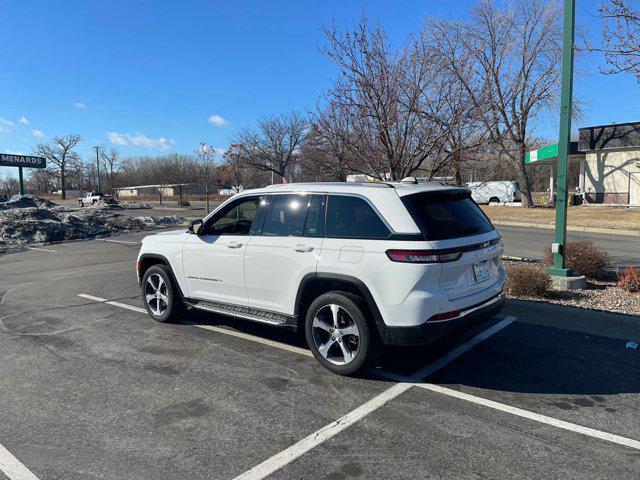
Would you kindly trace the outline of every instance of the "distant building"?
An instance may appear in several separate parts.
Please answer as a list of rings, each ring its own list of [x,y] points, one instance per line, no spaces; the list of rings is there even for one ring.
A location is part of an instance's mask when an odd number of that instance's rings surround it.
[[[569,163],[578,164],[580,171],[577,192],[586,203],[640,206],[640,122],[623,123],[603,125],[580,128],[578,142],[572,142],[569,154]],[[526,154],[525,164],[548,164],[550,181],[549,192],[555,192],[554,183],[557,166],[558,144],[551,144]]]
[[[157,196],[160,194],[163,196],[178,196],[180,191],[180,187],[182,187],[182,194],[195,193],[194,190],[193,185],[189,184],[160,184],[158,185],[147,185],[124,187],[116,189],[117,197],[122,198],[144,196]]]

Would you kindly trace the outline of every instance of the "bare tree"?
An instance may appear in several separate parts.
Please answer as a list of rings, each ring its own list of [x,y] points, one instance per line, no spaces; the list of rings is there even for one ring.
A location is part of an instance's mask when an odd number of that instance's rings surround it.
[[[426,33],[434,47],[433,52],[439,52],[442,63],[460,82],[479,113],[487,130],[489,139],[496,147],[499,154],[509,159],[519,180],[525,206],[532,206],[531,188],[524,161],[524,156],[530,142],[531,125],[543,112],[557,105],[560,87],[562,46],[562,10],[557,2],[543,2],[539,0],[516,0],[498,3],[487,0],[481,0],[470,10],[470,20],[460,22],[440,20],[426,22]]]
[[[243,146],[238,144],[231,144],[223,156],[224,162],[220,167],[222,178],[231,185],[232,189],[239,193],[241,189],[245,187],[248,177],[252,176],[251,168],[247,163],[245,156],[243,154]]]
[[[167,159],[168,167],[168,175],[172,182],[176,184],[178,188],[179,204],[181,207],[184,203],[185,188],[188,184],[192,183],[195,177],[195,168],[193,156],[174,153],[169,155]]]
[[[640,9],[633,9],[631,0],[605,0],[599,6],[599,15],[602,20],[602,46],[598,48],[590,48],[590,50],[603,52],[608,67],[602,71],[606,74],[615,74],[625,72],[629,72],[635,75],[640,83]]]
[[[56,167],[46,169],[52,176],[59,179],[62,193],[61,198],[66,200],[66,181],[69,174],[73,175],[77,175],[81,167],[78,154],[74,150],[82,140],[80,135],[72,134],[60,137],[55,137],[48,143],[44,143],[38,144],[35,148],[35,153],[46,158],[49,164],[52,164]]]
[[[392,48],[380,26],[371,29],[364,17],[353,32],[340,32],[333,27],[325,29],[327,41],[322,50],[340,67],[340,74],[328,96],[327,106],[319,111],[317,122],[324,129],[330,127],[347,149],[347,163],[351,170],[383,179],[397,180],[412,175],[423,167],[426,162],[434,162],[442,155],[449,122],[440,88],[442,84],[435,81],[439,74],[438,65],[411,44],[397,50]]]
[[[302,150],[301,173],[310,180],[318,181],[325,180],[346,181],[348,175],[355,164],[350,155],[349,147],[345,141],[346,135],[350,133],[348,117],[342,115],[342,109],[330,101],[325,107],[319,107],[314,115],[307,139]]]
[[[19,188],[19,184],[18,180],[14,177],[9,175],[5,175],[4,177],[0,177],[0,193],[5,194],[8,198],[17,192]]]
[[[53,182],[51,176],[47,173],[45,169],[30,169],[29,176],[29,181],[32,190],[39,194],[45,194],[50,192],[53,188]]]
[[[304,141],[308,127],[308,119],[296,112],[275,116],[271,116],[261,119],[257,129],[244,129],[233,142],[240,149],[238,152],[246,164],[259,170],[271,172],[279,176],[281,180],[286,178],[286,174],[291,172],[299,160],[300,149]]]
[[[201,141],[199,146],[194,152],[197,158],[196,169],[197,171],[196,182],[205,195],[206,199],[206,208],[208,214],[210,210],[210,196],[217,191],[218,181],[218,167],[215,161],[216,149]]]
[[[103,166],[103,171],[107,178],[109,187],[108,189],[113,195],[117,187],[117,178],[122,166],[122,162],[120,159],[118,150],[112,148],[107,154],[103,148],[101,155],[101,162]]]

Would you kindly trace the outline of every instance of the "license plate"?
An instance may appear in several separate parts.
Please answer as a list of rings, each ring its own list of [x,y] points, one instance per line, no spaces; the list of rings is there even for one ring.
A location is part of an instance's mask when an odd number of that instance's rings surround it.
[[[491,273],[488,260],[486,260],[475,264],[474,263],[473,267],[475,278],[478,283],[488,280],[492,276]]]

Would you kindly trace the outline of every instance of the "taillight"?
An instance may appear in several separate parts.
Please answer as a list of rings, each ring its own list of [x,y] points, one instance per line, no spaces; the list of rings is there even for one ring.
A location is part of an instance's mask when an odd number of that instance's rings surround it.
[[[429,250],[400,250],[393,249],[385,251],[390,261],[405,263],[435,263],[448,262],[457,260],[462,256],[462,252],[453,252]]]

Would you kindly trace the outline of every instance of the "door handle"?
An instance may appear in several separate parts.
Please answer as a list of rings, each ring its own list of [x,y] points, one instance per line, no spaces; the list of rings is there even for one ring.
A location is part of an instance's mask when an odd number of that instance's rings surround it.
[[[298,252],[312,252],[314,249],[314,247],[302,244],[300,244],[292,246],[293,249]]]
[[[228,246],[228,248],[232,248],[234,249],[241,248],[242,246],[242,244],[235,241],[231,241],[227,244]]]

